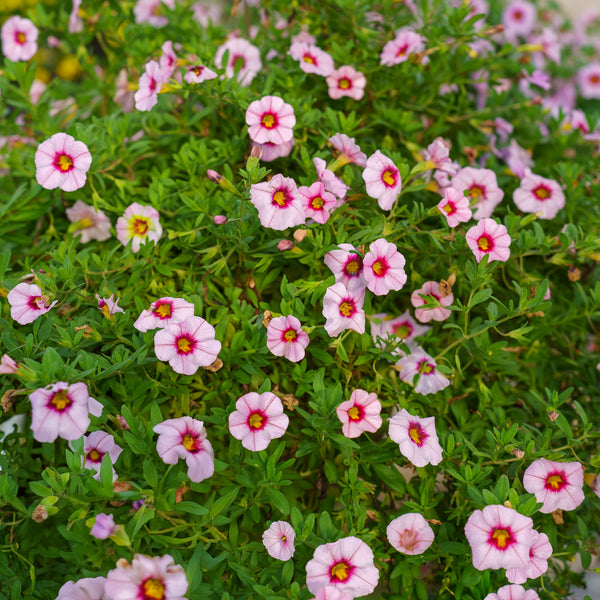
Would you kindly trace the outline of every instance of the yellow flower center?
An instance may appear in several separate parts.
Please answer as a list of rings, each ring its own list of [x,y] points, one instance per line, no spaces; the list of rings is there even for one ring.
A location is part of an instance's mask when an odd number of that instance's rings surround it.
[[[419,373],[428,375],[432,373],[434,370],[434,366],[430,363],[425,360],[422,360],[418,366],[417,369]]]
[[[493,534],[492,537],[496,544],[499,549],[505,549],[512,538],[510,534],[507,530],[503,529],[496,529]]]
[[[196,66],[191,69],[194,73],[196,76],[200,76],[202,73],[204,69],[204,67],[200,66]]]
[[[378,260],[374,264],[373,262],[372,269],[376,276],[382,276],[385,274],[386,270],[386,266],[383,262]]]
[[[348,415],[351,420],[354,421],[360,420],[361,415],[361,411],[357,406],[353,406],[352,408],[348,410]]]
[[[178,351],[184,354],[188,354],[193,350],[191,340],[186,337],[182,337],[177,340],[177,345]]]
[[[303,57],[303,61],[310,64],[315,64],[315,61],[313,57],[309,54],[305,54]]]
[[[251,414],[249,418],[248,423],[251,429],[259,429],[263,426],[264,418],[259,412],[255,412]]]
[[[351,81],[347,78],[341,78],[338,83],[338,87],[345,90],[349,89],[351,86]]]
[[[317,196],[313,198],[312,197],[310,205],[312,209],[317,210],[322,209],[324,205],[324,200],[319,196]]]
[[[557,491],[563,486],[564,482],[563,478],[557,474],[549,476],[546,482],[546,487],[549,487],[552,491]]]
[[[292,342],[296,341],[297,337],[298,337],[295,330],[293,329],[288,329],[284,334],[284,338],[286,342]]]
[[[71,157],[65,154],[61,154],[56,161],[56,165],[61,172],[66,172],[70,170],[73,166],[73,161]]]
[[[551,195],[550,190],[544,186],[539,186],[533,190],[533,193],[538,200],[544,200],[548,199]]]
[[[358,273],[359,269],[360,268],[358,259],[354,259],[352,260],[351,260],[346,264],[345,269],[346,273],[350,275],[354,275]]]
[[[167,303],[163,303],[156,307],[153,312],[159,317],[165,319],[163,318],[168,318],[172,316],[171,306]]]
[[[349,565],[343,562],[339,562],[332,567],[330,571],[330,578],[342,582],[346,580],[349,576]]]
[[[17,32],[15,38],[18,44],[19,43],[21,45],[25,43],[26,41],[26,35],[22,32]]]
[[[282,542],[286,542],[287,541],[287,537],[285,535],[281,535],[281,538],[280,538]]]
[[[382,175],[382,179],[385,184],[389,186],[394,186],[396,183],[396,176],[395,172],[391,169],[386,169]]]
[[[100,461],[103,457],[103,456],[98,450],[94,448],[87,455],[88,459],[94,462],[96,462]]]
[[[144,600],[163,600],[165,597],[165,587],[162,581],[163,580],[151,578],[153,579],[147,579],[142,585],[142,596]]]
[[[452,213],[456,212],[454,207],[451,203],[447,203],[442,209],[443,210],[449,215],[454,214]]]
[[[468,190],[468,194],[471,199],[474,199],[479,197],[483,195],[484,191],[483,187],[476,185],[474,185]]]
[[[477,244],[478,244],[478,248],[484,252],[486,252],[490,250],[491,246],[490,240],[487,236],[483,236],[478,239]]]
[[[352,302],[347,301],[343,301],[340,305],[339,307],[339,311],[341,315],[345,317],[349,317],[353,314],[354,310],[354,306]]]
[[[149,222],[147,218],[143,217],[135,217],[135,218],[131,226],[132,231],[135,235],[142,236],[146,235],[146,234],[149,229]]]
[[[270,129],[274,127],[275,125],[275,116],[270,113],[265,113],[261,119],[261,123],[265,128]]]
[[[62,412],[69,406],[70,406],[72,402],[68,395],[68,392],[65,390],[61,390],[53,394],[50,404],[57,410]]]
[[[273,196],[273,202],[279,206],[281,207],[285,207],[286,205],[286,197],[284,192],[282,191],[276,191],[274,195]]]
[[[93,221],[88,217],[84,217],[84,218],[80,220],[77,224],[77,226],[81,229],[89,228],[93,226]]]
[[[423,441],[423,433],[421,427],[415,424],[409,427],[409,436],[412,441],[418,445],[422,445]]]
[[[196,450],[197,448],[196,444],[196,440],[193,436],[188,433],[187,433],[183,436],[182,440],[182,444],[186,450],[191,451]]]
[[[590,77],[590,83],[596,85],[600,83],[600,76],[595,74]]]
[[[394,328],[394,333],[398,338],[403,339],[404,339],[409,336],[412,330],[408,325],[404,324],[402,325],[397,326],[399,327]]]

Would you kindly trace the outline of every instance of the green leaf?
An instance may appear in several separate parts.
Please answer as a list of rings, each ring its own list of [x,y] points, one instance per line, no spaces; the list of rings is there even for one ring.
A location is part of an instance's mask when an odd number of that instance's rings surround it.
[[[208,514],[208,509],[201,505],[197,503],[189,501],[183,501],[175,504],[174,509],[177,512],[181,512],[193,514],[198,516],[202,516]]]
[[[234,489],[217,499],[209,509],[209,515],[212,520],[218,515],[222,513],[226,508],[230,506],[235,499],[239,491],[240,487],[235,487]]]

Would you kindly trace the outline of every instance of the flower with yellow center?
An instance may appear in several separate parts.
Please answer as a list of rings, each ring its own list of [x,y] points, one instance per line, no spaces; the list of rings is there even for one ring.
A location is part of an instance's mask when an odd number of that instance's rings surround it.
[[[294,342],[296,341],[298,336],[297,335],[296,331],[293,329],[288,329],[284,334],[284,338],[286,342]]]
[[[186,450],[191,451],[189,452],[194,451],[198,449],[197,443],[197,439],[188,433],[187,433],[183,436],[182,440],[182,444]]]
[[[145,236],[149,229],[149,219],[144,217],[136,217],[131,224],[131,229],[133,234],[139,236]]]
[[[339,311],[341,315],[345,317],[349,317],[353,314],[354,310],[354,306],[352,302],[347,301],[343,301],[340,305],[339,307]]]
[[[506,549],[509,544],[513,541],[510,532],[505,529],[495,529],[492,535],[492,539],[497,547],[497,548],[502,549]]]
[[[538,200],[546,200],[550,198],[551,194],[550,190],[544,186],[539,186],[533,190],[533,193]]]
[[[560,474],[553,474],[548,477],[546,481],[546,487],[549,487],[551,490],[556,491],[560,490],[564,486],[565,482]]]
[[[254,412],[249,416],[248,423],[250,428],[256,430],[262,428],[265,420],[265,417],[258,412]]]
[[[393,170],[388,168],[383,173],[381,178],[384,183],[390,187],[395,185],[396,183],[396,174]]]
[[[60,412],[64,411],[68,407],[72,404],[72,402],[68,395],[67,390],[61,390],[53,394],[50,403],[54,409]]]
[[[351,85],[351,81],[347,78],[341,78],[338,83],[338,87],[345,90],[350,89]]]
[[[261,119],[261,123],[264,127],[268,129],[272,129],[276,124],[276,120],[274,115],[270,113],[265,113]]]
[[[143,582],[142,586],[142,600],[165,600],[165,587],[163,581],[159,579],[154,578],[150,578]]]
[[[342,582],[346,580],[350,575],[350,566],[344,562],[339,562],[331,567],[330,572],[330,578],[337,581]]]
[[[488,252],[491,248],[491,241],[489,237],[485,236],[481,236],[477,241],[478,248],[484,252]]]
[[[61,154],[56,158],[55,163],[58,169],[62,172],[66,172],[70,170],[73,166],[73,161],[71,157],[65,154]]]
[[[187,337],[183,336],[177,340],[177,346],[178,352],[185,354],[189,354],[193,349],[193,342]]]
[[[273,195],[273,204],[278,205],[276,206],[284,207],[287,205],[286,196],[285,192],[278,190]]]
[[[169,318],[172,316],[172,312],[170,304],[166,302],[157,306],[153,311],[158,317],[162,319]]]

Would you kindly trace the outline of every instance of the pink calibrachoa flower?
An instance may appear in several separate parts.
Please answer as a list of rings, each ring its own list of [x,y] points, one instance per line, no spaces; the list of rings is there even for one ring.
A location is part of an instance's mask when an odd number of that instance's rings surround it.
[[[98,307],[103,313],[107,318],[117,313],[124,313],[125,310],[118,306],[119,297],[116,301],[113,300],[114,294],[112,294],[107,298],[102,298],[96,293],[96,298],[98,303]]]
[[[446,219],[449,227],[455,227],[462,222],[468,222],[472,216],[472,212],[469,206],[469,200],[465,197],[463,193],[451,187],[448,187],[443,190],[443,195],[442,200],[438,203],[437,207]]]
[[[35,154],[36,180],[44,189],[54,189],[58,187],[64,191],[70,192],[82,188],[86,181],[86,174],[90,167],[92,161],[92,157],[86,145],[82,141],[77,141],[71,136],[64,133],[56,133],[39,145]]]
[[[0,36],[2,43],[2,51],[6,58],[11,61],[28,61],[37,53],[37,46],[38,30],[31,20],[16,15],[7,19],[2,26],[0,32]]]
[[[155,27],[160,28],[166,26],[168,23],[168,19],[162,14],[163,8],[161,4],[170,9],[173,10],[175,6],[175,0],[138,0],[133,9],[136,23],[147,23]]]
[[[528,36],[532,31],[536,23],[537,17],[537,10],[533,4],[524,0],[513,0],[504,10],[502,16],[502,23],[505,29],[504,33],[509,41],[514,41],[520,36]]]
[[[162,226],[160,225],[159,214],[157,210],[151,206],[132,203],[125,211],[123,216],[118,218],[116,225],[117,238],[125,247],[131,239],[131,248],[132,252],[137,253],[141,245],[151,241],[156,245],[162,234]]]
[[[352,244],[343,243],[338,245],[338,249],[333,250],[327,253],[324,259],[324,263],[334,274],[336,283],[342,283],[347,289],[363,289],[367,286],[363,273],[363,259]]]
[[[291,525],[285,521],[276,521],[271,524],[269,528],[263,532],[262,537],[263,544],[270,556],[278,560],[287,561],[294,555],[295,549],[294,545],[295,533]]]
[[[306,219],[301,199],[299,195],[295,181],[280,174],[276,174],[270,181],[251,185],[250,198],[253,205],[257,208],[261,224],[265,227],[277,230],[281,230],[303,224]]]
[[[371,327],[371,334],[375,342],[378,343],[378,337],[384,341],[395,338],[400,341],[407,343],[424,334],[430,329],[430,327],[421,325],[414,319],[413,319],[408,310],[398,317],[391,317],[384,313],[373,315],[370,317]]]
[[[165,41],[161,47],[162,53],[159,62],[162,81],[165,82],[172,77],[177,67],[177,56],[174,50],[172,41]]]
[[[96,431],[87,436],[83,435],[85,456],[84,461],[84,468],[91,469],[96,471],[95,479],[100,480],[100,472],[102,460],[106,454],[109,454],[113,466],[123,450],[116,443],[113,436],[105,432],[100,431]],[[117,476],[113,467],[113,481],[116,481]]]
[[[529,170],[527,170],[518,188],[513,192],[513,199],[516,205],[522,212],[533,213],[541,213],[538,218],[545,219],[553,219],[556,215],[565,205],[565,197],[559,183],[553,180],[534,174]]]
[[[523,476],[523,485],[527,492],[535,494],[537,501],[544,504],[539,510],[543,513],[550,513],[557,509],[561,509],[566,511],[573,510],[584,501],[583,482],[583,468],[579,462],[556,462],[542,458],[533,462],[526,470]]]
[[[351,289],[347,289],[343,283],[337,283],[327,288],[323,301],[323,309],[322,314],[326,318],[325,329],[330,337],[335,337],[343,331],[347,329],[351,329],[361,334],[365,332],[365,314],[363,308],[365,290],[357,288]]]
[[[134,96],[136,109],[140,111],[149,111],[158,103],[158,92],[160,91],[163,81],[160,65],[157,61],[150,61],[145,66],[145,71],[140,78],[139,83],[139,87]]]
[[[8,293],[7,299],[11,307],[11,317],[21,325],[28,324],[34,321],[40,316],[48,312],[58,302],[56,301],[49,305],[47,298],[43,296],[40,287],[35,284],[19,283]]]
[[[71,12],[69,16],[68,28],[68,32],[72,34],[75,33],[80,33],[83,31],[84,25],[83,21],[79,15],[79,12],[82,0],[73,0],[72,4],[72,8]]]
[[[450,383],[449,379],[437,371],[437,366],[433,358],[421,349],[418,346],[411,354],[398,360],[396,364],[402,368],[400,375],[401,380],[412,385],[414,380],[415,376],[420,375],[419,380],[415,387],[415,392],[424,395],[435,393],[447,387]]]
[[[553,549],[546,534],[537,532],[536,530],[532,530],[532,537],[533,541],[529,553],[529,562],[526,568],[512,568],[506,570],[506,576],[509,582],[516,584],[522,584],[528,579],[535,579],[547,571],[548,567],[548,560],[553,553]]]
[[[442,451],[435,428],[435,417],[420,418],[409,414],[405,409],[401,410],[389,420],[389,436],[391,440],[399,444],[400,451],[415,467],[423,467],[428,464],[437,465],[443,460]]]
[[[208,440],[206,431],[203,422],[187,416],[166,420],[154,426],[153,431],[159,435],[157,442],[157,452],[164,463],[172,465],[177,463],[180,458],[185,459],[188,469],[187,474],[191,481],[200,482],[214,475],[214,452],[211,444]]]
[[[194,305],[191,303],[181,298],[163,297],[152,303],[149,309],[143,311],[133,325],[139,332],[145,332],[151,329],[163,328],[170,324],[181,322],[194,315]]]
[[[116,528],[113,515],[108,515],[104,513],[99,513],[96,518],[89,535],[101,540],[108,539],[114,532]]]
[[[184,597],[188,589],[188,584],[184,570],[180,565],[176,565],[171,555],[165,555],[158,557],[150,557],[136,553],[131,564],[125,559],[118,559],[116,568],[108,572],[105,587],[105,594],[112,600],[186,600]]]
[[[185,82],[189,84],[196,84],[213,79],[217,77],[216,73],[210,69],[202,65],[198,65],[187,67],[187,71],[184,77]]]
[[[237,73],[237,78],[241,86],[245,87],[249,85],[262,66],[259,49],[255,46],[245,39],[237,37],[229,39],[217,49],[214,60],[215,65],[219,68],[222,68],[222,63],[225,53],[228,52],[228,61],[225,67],[225,74],[227,78],[234,78],[236,68],[240,67]]]
[[[159,360],[168,362],[175,372],[186,375],[194,375],[199,367],[208,366],[213,363],[221,349],[221,343],[215,339],[215,330],[207,321],[200,317],[190,316],[183,321],[169,324],[163,329],[157,331],[154,337],[154,351]]]
[[[590,99],[600,99],[600,62],[591,63],[579,69],[577,76],[577,80],[582,97]]]
[[[74,440],[80,438],[86,431],[90,423],[89,414],[99,417],[103,408],[101,403],[89,396],[87,385],[81,382],[70,385],[64,382],[58,382],[44,388],[39,388],[29,395],[32,406],[32,420],[31,427],[35,440],[42,442],[53,442],[58,437],[68,440]]]
[[[334,136],[330,137],[328,141],[332,144],[334,148],[340,152],[340,154],[336,160],[340,165],[352,163],[362,167],[366,167],[367,161],[367,157],[365,153],[361,151],[360,147],[355,143],[355,138],[351,138],[345,134],[337,133]]]
[[[258,451],[265,450],[273,439],[283,436],[289,424],[289,418],[285,415],[281,401],[274,393],[266,392],[261,394],[250,392],[240,397],[236,403],[236,410],[229,415],[229,430],[233,437],[240,440],[245,448],[252,451]]]
[[[71,581],[66,582],[60,589],[56,600],[106,600],[105,594],[104,596],[106,577],[97,577],[95,578],[82,578],[75,582]]]
[[[451,305],[454,298],[452,293],[445,296],[441,294],[438,281],[428,281],[423,284],[421,288],[412,292],[411,297],[411,304],[416,308],[415,312],[415,316],[420,322],[425,323],[432,320],[439,321],[446,320],[451,314],[451,310],[444,308]],[[442,305],[432,308],[419,308],[428,301],[433,299],[437,300]],[[425,296],[426,300],[421,297]]]
[[[451,180],[451,186],[460,192],[463,192],[469,198],[471,207],[476,208],[474,217],[477,221],[485,217],[490,217],[494,209],[501,201],[505,193],[498,187],[496,175],[491,169],[479,169],[471,167],[465,167],[458,172]]]
[[[78,199],[72,208],[66,208],[66,215],[70,222],[74,224],[73,236],[80,236],[81,243],[86,243],[92,240],[105,241],[111,237],[110,231],[111,223],[109,219],[101,209],[96,210]]]
[[[0,360],[0,374],[15,374],[18,369],[18,365],[8,354],[3,354]]]
[[[305,186],[298,187],[298,192],[302,200],[304,211],[307,218],[312,218],[316,223],[324,224],[328,219],[330,215],[330,211],[333,210],[337,203],[337,199],[333,194],[326,192],[323,182],[317,181],[309,187]]]
[[[318,180],[323,183],[327,192],[331,193],[339,199],[337,200],[343,200],[349,187],[330,170],[326,168],[326,162],[322,159],[316,156],[313,160],[317,174]]]
[[[417,555],[421,554],[431,546],[435,536],[433,530],[429,524],[420,513],[407,513],[396,518],[390,522],[387,528],[386,533],[388,540],[393,547],[400,552],[410,555]]]
[[[246,122],[249,128],[248,132],[251,139],[260,144],[268,142],[276,144],[282,144],[290,141],[293,137],[293,128],[296,123],[293,107],[278,96],[265,96],[259,100],[252,102],[249,106],[246,112]]]
[[[350,97],[357,101],[362,99],[364,95],[364,91],[366,84],[366,78],[363,73],[356,71],[352,66],[343,66],[338,69],[333,71],[326,79],[328,86],[329,97],[335,100],[345,96]]]
[[[412,53],[421,52],[425,49],[423,37],[409,27],[405,27],[396,31],[396,35],[394,39],[386,43],[380,55],[380,65],[391,66],[407,61]]]
[[[502,505],[490,505],[481,510],[475,510],[469,517],[465,526],[465,535],[471,547],[473,565],[477,570],[495,569],[525,568],[529,563],[529,552],[532,542],[532,533],[533,524],[532,519]]]
[[[269,142],[262,144],[253,143],[252,145],[253,149],[256,148],[261,152],[260,159],[264,162],[270,162],[276,159],[288,156],[291,152],[295,143],[293,137],[290,141],[282,144],[276,144]]]
[[[298,362],[304,358],[305,354],[305,349],[309,342],[309,336],[301,327],[300,321],[295,317],[291,315],[289,316],[283,316],[271,319],[267,327],[267,347],[274,356],[283,356],[292,362]]]
[[[405,260],[404,256],[398,251],[396,245],[388,242],[385,239],[381,238],[370,244],[369,248],[369,252],[365,254],[363,261],[363,275],[367,284],[367,288],[376,295],[386,295],[391,290],[398,291],[403,287],[407,280],[407,276],[404,270]]]
[[[307,73],[311,73],[326,77],[330,75],[334,70],[334,61],[330,55],[315,45],[304,42],[297,42],[292,44],[288,52],[294,59],[299,61],[301,69]]]
[[[126,68],[124,68],[119,71],[115,84],[115,94],[113,98],[114,102],[118,104],[124,112],[131,112],[134,110],[135,102],[135,93],[129,88],[128,72]]]
[[[527,590],[520,585],[507,585],[498,589],[497,593],[491,593],[485,596],[484,600],[540,600],[539,596],[536,591],[531,589]]]
[[[510,247],[511,239],[505,226],[496,222],[494,219],[486,218],[482,218],[476,226],[471,227],[466,233],[465,238],[477,261],[480,262],[484,255],[488,255],[488,262],[496,260],[506,262],[510,256]]]
[[[370,393],[362,389],[357,389],[352,392],[349,400],[343,402],[335,409],[338,417],[342,423],[342,431],[345,436],[349,438],[355,438],[360,436],[364,431],[374,433],[382,426],[382,419],[380,415],[382,406],[375,393]]]
[[[330,585],[328,585],[316,591],[315,597],[310,600],[351,600],[355,597],[353,594],[342,591],[335,587]]]
[[[368,158],[365,168],[362,173],[362,177],[365,182],[367,194],[378,201],[379,206],[384,210],[390,210],[401,192],[402,186],[402,181],[398,169],[392,160],[378,150]]]

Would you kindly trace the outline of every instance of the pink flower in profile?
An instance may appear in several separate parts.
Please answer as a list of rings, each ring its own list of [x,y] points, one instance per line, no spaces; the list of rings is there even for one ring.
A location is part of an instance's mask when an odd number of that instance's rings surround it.
[[[522,584],[528,579],[535,579],[547,571],[548,567],[548,560],[553,553],[553,549],[546,534],[537,532],[536,530],[532,530],[532,544],[529,553],[529,562],[527,567],[506,569],[506,576],[508,581],[514,584]]]
[[[328,586],[332,586],[354,598],[372,593],[377,585],[379,578],[379,573],[374,564],[374,554],[368,545],[357,537],[349,536],[332,543],[322,544],[316,548],[313,557],[306,565],[306,581],[309,591],[315,594]]]
[[[110,230],[111,222],[102,210],[97,210],[81,201],[77,200],[73,207],[66,209],[66,215],[70,222],[73,223],[73,236],[80,236],[81,243],[86,243],[92,240],[105,241],[111,237]]]
[[[324,263],[334,274],[336,283],[342,283],[345,288],[354,289],[358,288],[363,289],[367,286],[363,274],[363,259],[352,244],[343,243],[338,245],[338,249],[333,250],[327,253],[324,259]]]
[[[594,62],[580,68],[577,74],[577,80],[581,95],[583,98],[594,99],[600,99],[600,62]]]
[[[43,294],[39,286],[35,284],[19,283],[8,293],[7,299],[11,307],[11,317],[21,325],[32,323],[40,316],[48,312],[58,301],[54,301],[51,305]]]
[[[2,43],[2,51],[6,58],[11,61],[28,61],[37,53],[37,46],[38,30],[31,20],[16,15],[7,19],[2,26],[0,32],[0,36]]]
[[[90,167],[92,161],[92,157],[86,145],[82,141],[77,141],[71,136],[64,133],[56,133],[39,145],[35,154],[36,180],[44,189],[54,189],[58,187],[64,191],[70,192],[82,188],[86,181],[86,174]]]
[[[347,329],[351,329],[361,334],[365,332],[365,314],[363,308],[365,289],[346,289],[343,283],[337,283],[327,288],[323,301],[323,309],[322,314],[326,318],[325,329],[330,337],[335,337],[343,331]]]
[[[399,171],[392,160],[378,150],[368,158],[365,168],[362,173],[362,177],[365,182],[367,194],[378,201],[379,206],[384,210],[390,210],[401,192],[402,186],[402,182]]]
[[[579,462],[555,462],[543,458],[535,461],[527,468],[523,476],[523,485],[527,492],[535,494],[537,501],[544,503],[539,512],[550,513],[557,509],[561,509],[566,511],[573,510],[584,501],[583,482],[583,468]]]
[[[334,70],[334,62],[331,56],[326,52],[314,45],[304,42],[297,42],[292,44],[288,53],[295,59],[299,61],[301,69],[305,72],[315,74],[326,77],[330,75]]]
[[[305,354],[305,349],[309,342],[309,336],[301,327],[300,321],[296,317],[290,316],[283,316],[271,319],[267,327],[267,347],[274,356],[283,356],[292,362],[298,362],[304,358]]]
[[[447,387],[450,383],[449,379],[436,370],[437,366],[433,358],[417,346],[409,355],[398,360],[399,361],[395,364],[401,368],[400,376],[401,380],[412,385],[415,377],[419,375],[419,380],[414,389],[416,393],[425,395],[435,393]]]
[[[18,365],[8,354],[3,354],[0,360],[0,374],[15,374],[18,369]]]
[[[395,338],[400,341],[407,343],[412,341],[417,337],[424,335],[430,328],[419,324],[410,314],[408,310],[398,317],[391,317],[384,313],[374,315],[370,317],[371,327],[371,334],[376,343],[379,345],[387,340]]]
[[[165,41],[161,47],[162,53],[159,60],[162,81],[165,82],[172,77],[177,67],[177,56],[174,50],[172,41]]]
[[[116,528],[114,521],[114,516],[103,513],[99,513],[96,517],[90,533],[94,537],[101,540],[108,539],[114,532]]]
[[[449,227],[455,227],[462,222],[468,222],[472,216],[472,212],[469,206],[469,201],[462,193],[451,187],[448,187],[443,190],[443,195],[442,200],[438,203],[437,207],[446,219]]]
[[[532,542],[532,533],[533,523],[531,518],[522,515],[513,509],[500,505],[490,505],[481,510],[475,510],[469,517],[465,526],[465,535],[471,547],[473,565],[477,570],[495,569],[525,568],[529,563],[529,552]]]
[[[162,226],[160,225],[159,214],[157,210],[150,206],[132,203],[125,211],[122,217],[118,218],[116,225],[117,238],[126,247],[131,239],[131,248],[132,252],[137,253],[142,245],[150,241],[154,242],[155,246],[162,234]]]
[[[202,318],[194,316],[189,316],[183,322],[171,323],[164,328],[157,331],[154,337],[154,350],[158,360],[167,361],[176,373],[187,375],[194,375],[199,367],[208,366],[214,362],[221,349],[221,343],[215,339],[215,331],[212,325]]]
[[[423,284],[421,288],[412,292],[411,297],[411,304],[416,308],[415,312],[415,316],[420,322],[425,323],[432,320],[439,321],[446,320],[451,314],[451,310],[445,307],[450,306],[454,299],[452,292],[444,296],[440,293],[439,283],[435,281],[428,281]],[[433,300],[437,301],[441,305],[431,308],[418,308]]]
[[[332,144],[334,148],[340,152],[340,154],[336,160],[340,165],[352,163],[362,167],[366,167],[367,161],[366,155],[355,142],[355,138],[351,138],[345,134],[337,133],[334,136],[330,137],[328,141]]]
[[[167,464],[173,465],[177,463],[179,459],[185,459],[188,468],[187,475],[192,482],[200,482],[214,475],[214,452],[211,444],[208,440],[206,431],[203,422],[187,416],[178,418],[166,420],[154,426],[153,431],[159,435],[157,442],[157,452],[162,460]]]
[[[253,205],[257,208],[261,224],[265,227],[277,230],[281,230],[303,224],[306,218],[302,204],[295,181],[280,174],[276,174],[270,181],[251,185],[250,198]]]
[[[237,37],[229,39],[217,49],[214,60],[215,65],[219,68],[222,68],[224,55],[228,51],[228,61],[225,67],[225,74],[227,78],[233,78],[238,67],[237,78],[241,86],[245,87],[249,85],[262,66],[259,49],[248,41],[242,38]]]
[[[435,428],[435,417],[420,418],[409,414],[405,409],[401,410],[389,420],[389,436],[391,440],[399,444],[400,451],[415,467],[423,467],[428,464],[437,465],[443,460],[442,451]]]
[[[388,242],[385,239],[381,238],[370,244],[369,248],[369,252],[365,254],[363,261],[363,275],[367,284],[367,288],[376,295],[386,295],[391,290],[398,291],[403,287],[407,280],[407,276],[404,270],[405,260],[404,256],[398,251],[396,245]]]
[[[278,96],[265,96],[259,100],[252,102],[249,106],[246,112],[246,122],[249,128],[248,132],[251,139],[258,143],[270,142],[276,144],[282,144],[290,141],[293,137],[293,128],[296,123],[293,107]]]
[[[285,521],[276,521],[271,524],[269,528],[263,532],[262,537],[263,544],[270,556],[278,560],[287,561],[294,555],[295,547],[294,548],[295,533],[291,525]]]
[[[175,6],[175,0],[137,0],[137,2],[133,9],[136,23],[147,23],[155,27],[160,28],[166,26],[169,22],[166,16],[163,15],[164,9],[161,4],[169,9],[173,10]]]
[[[326,164],[323,159],[316,157],[313,160],[317,174],[318,180],[323,183],[327,192],[331,193],[339,199],[337,200],[342,200],[345,196],[349,186],[347,185],[330,170],[326,168]]]
[[[505,193],[498,187],[496,175],[491,169],[480,169],[469,167],[465,167],[458,172],[451,180],[451,186],[459,192],[463,192],[469,198],[471,207],[476,209],[474,216],[476,220],[491,216],[494,209],[501,201]]]
[[[539,596],[536,591],[531,589],[527,590],[520,585],[507,585],[498,589],[496,593],[491,593],[485,596],[484,600],[540,600]]]
[[[115,84],[115,94],[113,98],[114,102],[120,106],[123,112],[131,112],[134,110],[135,102],[135,93],[129,87],[128,72],[126,68],[124,68],[119,71]]]
[[[317,181],[309,187],[302,186],[297,190],[302,200],[304,211],[307,218],[312,218],[316,223],[324,224],[328,219],[330,215],[330,211],[333,210],[337,203],[337,198],[332,194],[325,191],[325,185],[321,182]]]
[[[105,594],[104,596],[106,577],[97,577],[95,578],[82,578],[75,582],[71,581],[66,582],[60,589],[56,600],[106,600]]]
[[[91,469],[96,471],[95,479],[100,480],[100,472],[102,461],[107,453],[110,456],[111,462],[114,465],[122,451],[122,448],[116,444],[113,436],[105,432],[100,431],[96,431],[87,436],[83,435],[85,457],[83,466],[87,469]],[[117,476],[113,467],[113,480],[116,481]]]
[[[435,536],[433,530],[429,524],[420,513],[407,513],[396,518],[390,522],[387,528],[386,533],[388,540],[393,547],[400,552],[410,555],[417,555],[421,554],[431,546]]]
[[[188,67],[187,71],[184,77],[185,82],[189,84],[196,84],[213,79],[217,77],[216,73],[210,69],[200,64]]]
[[[229,430],[233,437],[240,440],[245,448],[252,451],[258,451],[265,450],[273,439],[283,436],[289,424],[289,418],[284,414],[282,401],[274,394],[269,391],[261,394],[250,392],[240,397],[236,403],[236,410],[229,415]]]
[[[53,442],[58,437],[68,440],[74,440],[80,438],[86,431],[90,423],[89,414],[100,416],[103,407],[98,401],[89,396],[87,385],[81,382],[70,385],[64,382],[58,382],[44,388],[39,388],[29,395],[32,406],[32,420],[31,427],[35,439],[40,442]]]
[[[102,298],[96,293],[96,297],[98,304],[98,308],[102,311],[104,315],[108,318],[117,313],[124,313],[125,311],[120,307],[118,305],[119,297],[116,301],[113,300],[114,294],[112,294],[107,298]]]
[[[386,43],[380,55],[380,64],[386,66],[392,66],[407,61],[412,53],[421,52],[425,49],[423,37],[408,26],[397,31],[394,39]]]
[[[194,305],[191,303],[181,298],[163,297],[152,303],[149,309],[143,311],[133,325],[139,332],[145,332],[151,329],[163,328],[170,324],[181,322],[194,315]]]
[[[135,102],[135,108],[140,111],[149,111],[158,103],[158,93],[162,87],[163,79],[161,69],[159,63],[155,61],[150,61],[145,66],[145,71],[140,78],[139,83],[139,87],[134,96]]]
[[[516,40],[518,36],[527,36],[532,32],[537,20],[537,10],[533,4],[524,0],[513,0],[504,10],[502,16],[502,23],[504,26],[504,32],[507,38],[511,41]]]
[[[256,147],[260,153],[259,158],[264,162],[270,162],[276,159],[288,156],[291,152],[295,143],[293,137],[290,141],[282,144],[275,144],[270,142],[266,142],[263,144],[258,144],[254,142],[252,145],[253,151]]]
[[[79,33],[83,31],[84,25],[83,21],[79,15],[79,12],[82,0],[73,0],[72,4],[72,8],[71,12],[69,16],[68,27],[68,32],[72,34],[75,33]]]
[[[344,435],[349,438],[355,438],[360,436],[364,431],[374,433],[382,426],[382,419],[380,415],[382,406],[375,393],[370,393],[362,389],[357,389],[352,392],[349,400],[343,402],[335,409],[338,417],[342,423],[342,431]]]
[[[451,146],[450,142],[441,137],[437,137],[426,149],[422,151],[423,160],[429,163],[434,169],[443,169],[448,166],[451,165],[452,161],[449,156]]]
[[[328,86],[329,97],[335,100],[345,96],[350,97],[357,101],[362,99],[364,95],[364,91],[366,84],[366,78],[363,73],[356,71],[352,66],[343,66],[338,69],[333,71],[326,79]]]
[[[165,555],[158,557],[150,557],[136,553],[131,564],[125,559],[118,559],[116,568],[108,572],[105,587],[105,595],[114,600],[186,600],[184,596],[188,589],[188,584],[184,570],[180,565],[176,565],[171,555]]]
[[[328,585],[316,591],[315,597],[310,600],[353,600],[354,595],[350,593],[342,591],[335,587],[330,585]]]
[[[468,245],[473,252],[477,262],[480,262],[484,255],[488,255],[488,262],[496,260],[506,262],[510,256],[510,247],[511,239],[505,226],[489,218],[483,218],[477,225],[470,228],[467,232],[465,236]]]
[[[545,219],[552,219],[565,206],[565,197],[561,188],[558,182],[534,174],[528,170],[521,182],[519,187],[513,192],[513,199],[516,205],[522,212],[533,213],[541,213],[538,218]]]

